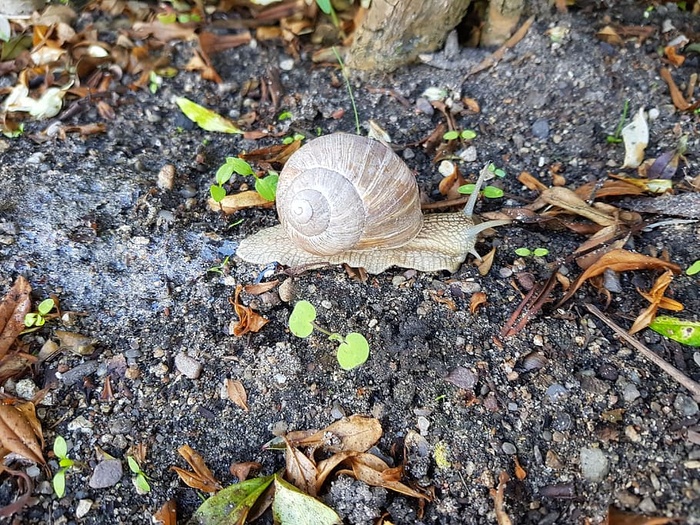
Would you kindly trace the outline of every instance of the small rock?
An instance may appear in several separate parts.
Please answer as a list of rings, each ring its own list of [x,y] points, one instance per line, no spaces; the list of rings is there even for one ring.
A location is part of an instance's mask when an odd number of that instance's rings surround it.
[[[405,276],[397,275],[392,278],[392,284],[394,287],[398,287],[406,281],[406,280]]]
[[[545,457],[545,465],[550,468],[554,470],[559,470],[564,467],[557,454],[553,450],[548,450]]]
[[[546,391],[546,395],[550,401],[557,401],[565,396],[568,392],[566,388],[561,385],[557,384],[553,384],[548,387]]]
[[[99,366],[97,361],[92,360],[81,364],[62,374],[61,379],[65,385],[70,386],[75,384],[82,380],[86,376],[95,372]]]
[[[626,425],[624,432],[627,437],[631,442],[636,443],[640,442],[641,441],[641,437],[637,431],[632,425],[628,425],[627,427]]]
[[[604,363],[599,366],[597,373],[599,378],[610,381],[616,381],[619,375],[617,369],[612,365],[608,363]]]
[[[180,373],[191,379],[196,379],[201,375],[202,365],[198,361],[183,352],[177,354],[174,361],[175,362],[175,366]]]
[[[543,118],[538,119],[532,124],[531,129],[532,134],[537,138],[544,139],[548,138],[550,132],[550,128],[547,120]]]
[[[287,279],[281,283],[278,289],[278,294],[281,300],[287,303],[291,302],[294,297],[294,287],[292,279]]]
[[[653,514],[657,512],[657,507],[653,501],[650,497],[646,497],[640,502],[639,506],[639,510],[646,514]]]
[[[35,383],[30,379],[23,379],[18,381],[15,388],[16,393],[18,397],[27,400],[33,399],[35,395],[39,390]]]
[[[694,416],[698,413],[699,409],[698,403],[694,401],[691,397],[683,394],[678,394],[674,402],[674,408],[681,414],[686,417],[690,417]],[[17,386],[19,387],[19,382]]]
[[[121,479],[123,472],[121,461],[114,459],[103,461],[97,464],[93,473],[89,481],[89,486],[92,488],[97,489],[110,487],[116,485]]]
[[[609,471],[609,462],[607,457],[603,451],[597,448],[589,448],[585,447],[580,449],[580,465],[582,474],[585,479],[594,482],[600,482],[604,480]]]
[[[93,501],[86,499],[79,500],[75,513],[76,518],[80,519],[86,516],[93,504]]]
[[[291,71],[294,67],[294,59],[292,58],[285,58],[280,61],[279,66],[281,70],[286,71]]]
[[[628,382],[624,387],[622,392],[623,398],[628,404],[639,398],[641,394],[635,385]]]
[[[426,98],[420,97],[416,99],[416,111],[427,115],[432,116],[434,112],[434,108]]]
[[[86,434],[92,433],[93,424],[87,420],[84,416],[79,416],[70,422],[69,422],[67,427],[70,432],[77,432],[88,433]]]
[[[501,447],[503,452],[509,455],[513,455],[517,453],[517,448],[512,443],[508,442],[504,442]]]
[[[174,186],[175,174],[175,167],[171,164],[165,164],[160,170],[158,174],[157,183],[158,188],[166,190],[172,190]]]

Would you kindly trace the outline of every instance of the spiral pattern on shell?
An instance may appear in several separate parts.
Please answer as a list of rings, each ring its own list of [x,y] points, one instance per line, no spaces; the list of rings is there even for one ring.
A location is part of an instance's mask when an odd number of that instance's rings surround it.
[[[422,226],[419,194],[415,178],[403,161],[389,148],[381,143],[368,138],[341,133],[336,133],[318,138],[306,144],[290,157],[280,175],[277,191],[277,208],[280,221],[291,241],[310,253],[318,255],[332,255],[347,250],[370,250],[376,248],[392,248],[404,245],[418,234]]]

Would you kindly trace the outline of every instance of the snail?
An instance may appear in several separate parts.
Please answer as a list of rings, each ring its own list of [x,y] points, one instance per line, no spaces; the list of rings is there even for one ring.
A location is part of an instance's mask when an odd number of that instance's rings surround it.
[[[294,266],[321,263],[340,264],[345,263],[353,267],[363,267],[370,273],[377,275],[393,265],[422,271],[457,270],[469,252],[480,259],[474,247],[478,233],[488,228],[506,224],[511,220],[494,220],[475,225],[472,216],[479,188],[488,169],[484,169],[463,212],[421,214],[418,188],[414,175],[402,160],[385,144],[368,138],[342,133],[336,133],[312,140],[290,156],[279,177],[276,199],[280,225],[265,229],[241,241],[236,253],[245,262],[265,264],[275,261],[286,266]]]

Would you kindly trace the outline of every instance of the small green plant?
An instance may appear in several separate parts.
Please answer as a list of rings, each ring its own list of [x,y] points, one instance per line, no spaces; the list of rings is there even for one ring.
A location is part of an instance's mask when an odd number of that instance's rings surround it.
[[[369,356],[369,345],[366,339],[362,334],[355,332],[350,332],[345,336],[332,332],[321,327],[315,322],[316,316],[316,309],[309,301],[299,301],[296,304],[289,318],[289,327],[291,332],[297,337],[304,338],[310,336],[314,329],[328,336],[330,340],[339,342],[337,357],[340,366],[345,370],[350,370],[365,363]]]
[[[36,312],[25,314],[24,323],[27,328],[36,327],[40,327],[44,325],[48,316],[55,306],[55,303],[53,299],[49,298],[42,301],[38,306]]]
[[[623,111],[621,117],[615,130],[613,134],[606,137],[607,142],[611,144],[616,144],[622,142],[621,133],[628,113],[629,107],[629,100],[626,100],[623,107]]]
[[[282,142],[284,145],[288,145],[296,141],[301,141],[305,139],[305,137],[303,134],[295,133],[294,135],[290,136],[284,138]]]
[[[538,257],[543,257],[549,254],[549,250],[545,248],[536,248],[532,250],[522,247],[515,250],[515,252],[518,256],[525,257],[533,256]]]
[[[230,256],[226,256],[224,260],[219,264],[211,267],[207,270],[207,272],[216,273],[222,276],[226,267],[229,263]]]
[[[495,186],[488,185],[481,190],[484,197],[494,199],[503,197],[504,193],[502,189]],[[471,195],[475,188],[475,184],[471,183],[459,187],[457,191],[461,194]],[[502,178],[506,175],[505,171],[496,167],[492,162],[488,166],[488,170],[497,177]]]
[[[155,94],[161,86],[164,79],[154,71],[151,71],[149,75],[149,91],[153,94]]]
[[[700,260],[696,260],[686,271],[686,274],[690,276],[700,273]]]
[[[289,111],[282,111],[278,116],[278,121],[290,120],[293,116],[291,112]]]
[[[244,176],[254,175],[255,179],[255,190],[264,198],[269,201],[275,201],[276,190],[279,176],[275,171],[269,171],[267,177],[260,177],[256,174],[248,162],[238,157],[227,157],[226,162],[217,171],[216,176],[216,184],[210,187],[210,194],[215,202],[221,202],[226,195],[226,191],[223,186],[230,180],[234,173]]]
[[[133,456],[128,456],[127,460],[130,470],[136,475],[133,479],[134,484],[138,492],[144,494],[150,492],[151,488],[148,482],[148,477],[142,470],[139,464]]]
[[[468,129],[460,131],[458,130],[447,131],[443,136],[443,139],[449,141],[460,139],[467,141],[470,141],[476,138],[477,134],[475,131]]]
[[[7,130],[7,129],[3,131],[3,135],[8,138],[16,138],[23,135],[24,133],[24,123],[20,122],[16,129],[12,130]]]
[[[56,457],[59,461],[59,470],[53,475],[52,483],[54,491],[59,498],[61,498],[65,495],[66,477],[66,472],[75,465],[75,462],[67,456],[68,449],[66,440],[62,436],[57,435],[54,441],[53,447],[53,451]]]

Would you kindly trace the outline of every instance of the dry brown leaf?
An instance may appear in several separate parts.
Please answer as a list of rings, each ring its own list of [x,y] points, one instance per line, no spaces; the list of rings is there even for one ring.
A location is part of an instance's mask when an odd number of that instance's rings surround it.
[[[21,352],[16,352],[5,356],[5,357],[0,360],[0,385],[4,384],[7,379],[16,377],[26,372],[28,368],[35,364],[38,360],[37,357]]]
[[[14,501],[6,506],[0,507],[0,517],[12,517],[26,506],[30,504],[32,500],[31,498],[34,488],[33,480],[24,472],[20,470],[13,470],[0,463],[0,474],[8,474],[16,478],[16,482],[19,494],[13,494]],[[0,449],[0,457],[3,457],[7,451]]]
[[[655,318],[659,308],[675,311],[682,311],[684,307],[679,302],[664,296],[666,290],[673,279],[673,273],[669,269],[660,276],[659,276],[651,289],[648,293],[637,288],[638,292],[651,303],[636,319],[629,331],[631,335],[636,333],[650,325]]]
[[[322,449],[332,452],[353,451],[364,452],[374,445],[382,436],[381,424],[377,419],[358,415],[353,415],[333,423],[324,429],[310,436],[294,442],[294,446],[308,446]]]
[[[186,27],[178,23],[164,24],[157,20],[150,22],[136,22],[132,25],[132,29],[129,33],[131,37],[137,40],[145,40],[150,36],[163,42],[167,42],[171,40],[188,40],[196,37],[195,31],[196,27]]]
[[[595,34],[602,41],[612,45],[622,45],[623,42],[622,39],[616,30],[616,29],[609,25],[604,27]]]
[[[54,335],[58,338],[61,349],[66,349],[75,354],[83,356],[91,355],[94,352],[95,348],[96,339],[79,333],[60,330],[55,330]]]
[[[243,385],[240,381],[228,378],[224,381],[229,399],[244,410],[244,411],[248,412],[249,410],[247,403],[247,394]]]
[[[275,279],[275,280],[264,282],[246,285],[244,287],[244,291],[249,294],[254,295],[258,295],[266,292],[274,288],[279,284],[279,280]]]
[[[302,491],[312,496],[316,496],[316,480],[318,476],[318,471],[313,461],[297,448],[293,447],[287,439],[283,438],[286,444],[285,460],[286,466],[285,478]]]
[[[477,292],[472,295],[470,302],[470,307],[469,305],[470,312],[473,316],[479,308],[487,302],[487,297],[485,293],[481,292]]]
[[[551,187],[541,193],[540,198],[549,204],[586,218],[602,226],[607,226],[616,222],[615,218],[589,205],[574,192],[568,188],[556,187]]]
[[[502,471],[499,476],[499,481],[497,489],[490,489],[490,493],[494,501],[494,507],[498,525],[512,525],[512,521],[504,509],[504,493],[507,483],[510,479],[508,475],[505,471]]]
[[[517,456],[514,456],[515,470],[515,475],[518,480],[521,481],[525,479],[527,475],[526,471],[520,464]]]
[[[255,462],[250,461],[248,462],[244,462],[231,464],[229,468],[230,473],[237,478],[239,482],[244,481],[250,476],[251,472],[258,472],[262,467],[261,463]]]
[[[289,157],[301,147],[302,142],[298,140],[295,140],[288,144],[280,144],[262,148],[240,155],[243,159],[251,162],[275,164],[285,164]]]
[[[685,60],[685,57],[679,54],[678,55],[678,50],[676,46],[665,46],[664,49],[664,53],[666,57],[670,63],[677,67],[681,66]]]
[[[176,503],[174,499],[170,499],[155,513],[153,517],[155,521],[163,525],[177,525],[177,518]]]
[[[269,321],[250,308],[239,303],[239,295],[243,287],[239,284],[236,288],[235,295],[232,301],[230,298],[229,301],[234,308],[236,314],[239,318],[239,321],[234,324],[232,331],[233,335],[240,337],[250,332],[258,332]]]
[[[205,31],[201,32],[198,36],[200,45],[205,54],[210,55],[236,47],[249,44],[253,38],[248,30],[241,33],[225,35],[215,34]]]
[[[178,448],[178,452],[195,472],[187,471],[181,468],[174,466],[170,469],[177,473],[184,483],[193,488],[210,493],[214,493],[221,489],[222,487],[205,463],[201,455],[192,449],[189,445],[185,444]]]
[[[585,270],[595,263],[603,254],[616,249],[623,248],[629,237],[629,231],[625,235],[621,235],[619,224],[612,224],[601,229],[586,240],[574,251],[574,254],[579,253],[584,254],[576,257],[576,263],[580,268]]]
[[[548,189],[548,187],[528,172],[521,172],[518,177],[518,181],[525,185],[529,189],[533,191],[542,192]]]
[[[0,404],[0,444],[6,449],[37,463],[45,464],[42,451],[43,445],[43,435],[38,421],[35,416],[31,422],[28,413],[33,413],[33,403],[25,403],[22,407]]]
[[[477,269],[480,275],[485,276],[489,273],[495,259],[496,248],[492,248],[487,254],[485,254],[477,264]]]
[[[209,208],[213,211],[220,211],[228,215],[243,209],[254,207],[270,208],[275,206],[274,201],[269,201],[265,199],[257,192],[253,190],[249,190],[230,195],[225,196],[219,204],[211,198],[208,201]]]
[[[464,196],[457,191],[459,187],[466,184],[466,181],[460,172],[456,164],[453,164],[454,168],[452,173],[442,178],[439,183],[438,187],[439,193],[450,199],[456,199]]]
[[[576,188],[575,193],[581,198],[585,200],[590,200],[593,196],[599,198],[634,195],[639,195],[643,193],[642,189],[623,180],[606,180],[600,187],[598,181],[592,181]],[[610,174],[611,178],[616,175]]]
[[[319,494],[325,481],[335,468],[349,458],[360,454],[359,452],[351,451],[345,451],[347,452],[336,453],[329,458],[320,462],[317,466],[317,470],[318,472],[316,482],[316,490]]]
[[[671,523],[686,521],[680,518],[654,517],[635,513],[623,512],[611,506],[608,511],[608,515],[605,524],[608,525],[665,525]]]
[[[391,468],[379,458],[371,454],[366,453],[362,453],[351,457],[347,461],[352,468],[352,471],[340,471],[339,473],[348,474],[369,485],[380,487],[394,491],[407,496],[427,501],[432,499],[427,495],[417,491],[400,482],[390,480],[395,476],[390,475],[388,480],[383,478],[383,473]]]
[[[25,315],[31,311],[31,301],[29,295],[31,291],[31,286],[25,278],[20,276],[16,280],[12,287],[0,302],[0,357],[5,356],[10,348],[21,332],[25,329],[24,321]]]
[[[661,68],[659,72],[663,80],[667,83],[674,106],[681,111],[687,111],[693,109],[694,105],[689,104],[685,99],[681,91],[678,87],[673,79],[670,71],[666,68]]]
[[[674,273],[680,273],[680,268],[678,265],[655,258],[632,252],[622,249],[616,249],[603,255],[597,262],[589,267],[576,281],[560,301],[559,306],[566,301],[576,292],[585,281],[593,277],[600,275],[607,269],[618,272],[645,269],[670,270]]]

